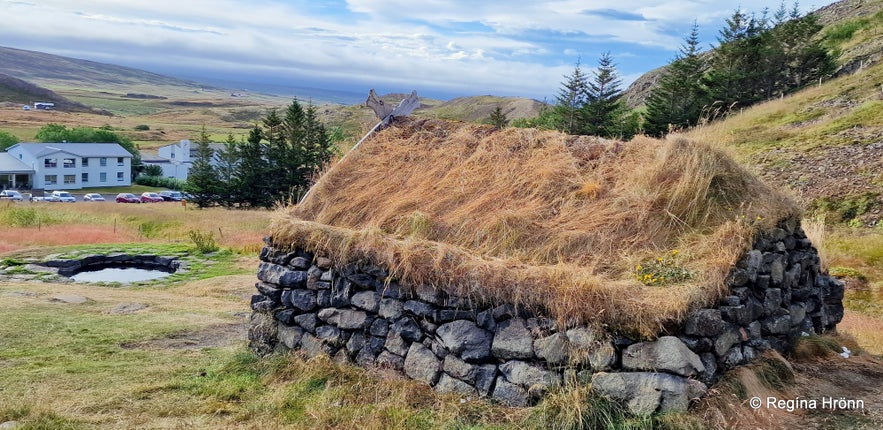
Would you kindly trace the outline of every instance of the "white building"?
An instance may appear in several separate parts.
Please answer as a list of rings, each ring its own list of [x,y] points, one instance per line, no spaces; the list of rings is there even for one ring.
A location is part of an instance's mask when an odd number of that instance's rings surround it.
[[[197,149],[189,140],[181,140],[180,142],[163,146],[157,149],[157,158],[142,158],[142,165],[159,165],[163,170],[162,176],[186,181],[189,171],[193,164]],[[211,143],[210,146],[216,155],[219,150],[224,148],[225,144],[215,143]],[[212,165],[217,163],[216,157],[212,158]]]
[[[19,143],[7,148],[7,154],[32,171],[28,173],[28,185],[33,189],[53,190],[64,189],[77,189],[93,187],[131,186],[132,154],[117,143]],[[22,174],[18,173],[18,182],[22,179]]]

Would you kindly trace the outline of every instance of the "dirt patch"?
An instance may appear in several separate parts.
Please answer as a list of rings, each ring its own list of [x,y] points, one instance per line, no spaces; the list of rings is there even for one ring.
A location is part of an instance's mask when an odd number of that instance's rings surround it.
[[[883,360],[869,355],[847,357],[833,356],[808,362],[792,363],[795,378],[781,390],[772,389],[762,383],[754,366],[742,367],[733,371],[740,384],[720,384],[712,389],[712,395],[705,399],[695,410],[707,420],[711,428],[790,428],[813,429],[883,429]],[[759,400],[759,407],[753,407],[754,398]],[[837,408],[838,404],[849,407]]]
[[[184,350],[232,346],[245,339],[247,335],[247,329],[244,321],[235,323],[211,325],[200,330],[178,332],[167,337],[132,343],[127,343],[120,345],[125,349],[175,350]]]

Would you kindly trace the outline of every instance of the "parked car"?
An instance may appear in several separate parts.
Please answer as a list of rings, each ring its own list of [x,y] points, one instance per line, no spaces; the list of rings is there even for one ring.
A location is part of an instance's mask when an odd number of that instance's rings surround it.
[[[47,195],[43,194],[45,195],[39,196],[35,195],[31,197],[31,201],[34,202],[55,202],[59,201],[57,197],[51,195]]]
[[[66,191],[53,191],[51,195],[52,197],[52,201],[65,202],[71,203],[76,202],[76,197]]]
[[[18,201],[22,201],[22,197],[21,193],[15,190],[5,190],[0,193],[0,199],[5,200]]]
[[[141,199],[137,196],[131,193],[119,193],[116,197],[115,201],[118,203],[141,203]]]
[[[182,193],[179,191],[165,190],[158,193],[165,201],[180,201],[184,198]]]
[[[141,194],[140,199],[142,203],[161,202],[165,200],[157,193],[153,192],[145,192]]]
[[[86,201],[98,201],[102,202],[106,200],[105,199],[100,193],[88,193],[84,195],[83,200]]]

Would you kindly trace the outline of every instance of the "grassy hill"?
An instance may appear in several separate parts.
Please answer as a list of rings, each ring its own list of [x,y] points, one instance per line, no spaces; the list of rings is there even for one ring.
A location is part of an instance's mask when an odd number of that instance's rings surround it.
[[[0,72],[15,77],[49,87],[80,87],[126,89],[126,92],[140,92],[137,88],[148,88],[154,91],[159,88],[168,87],[190,90],[196,90],[205,87],[199,83],[182,80],[137,69],[37,52],[5,47],[0,47]]]
[[[55,103],[55,108],[73,112],[90,112],[102,115],[110,115],[110,112],[90,108],[80,103],[72,101],[46,88],[41,87],[20,79],[4,74],[0,74],[0,102],[9,103],[15,105],[29,105],[36,101],[51,102]]]
[[[843,0],[812,12],[824,28],[820,34],[826,40],[825,45],[837,60],[837,68],[834,75],[841,76],[852,73],[862,67],[866,67],[879,63],[883,58],[883,0]],[[630,108],[641,106],[667,69],[667,65],[647,72],[636,80],[624,91],[623,99]],[[710,59],[713,50],[701,54],[707,63]]]
[[[802,201],[807,209],[835,222],[846,222],[858,227],[878,225],[883,217],[883,87],[883,64],[877,64],[852,74],[840,77],[784,98],[760,104],[728,118],[690,131],[686,136],[729,148],[743,164],[749,166],[770,182],[792,190]]]

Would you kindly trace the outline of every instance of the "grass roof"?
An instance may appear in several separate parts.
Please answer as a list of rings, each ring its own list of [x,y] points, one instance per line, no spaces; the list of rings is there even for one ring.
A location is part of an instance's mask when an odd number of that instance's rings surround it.
[[[531,129],[508,128],[501,130],[482,125],[405,118],[367,140],[355,152],[327,170],[303,203],[281,210],[271,229],[276,246],[301,246],[327,255],[338,262],[369,261],[389,267],[394,277],[410,284],[426,284],[485,303],[516,303],[555,318],[563,325],[587,324],[645,336],[657,335],[692,309],[712,303],[723,294],[728,271],[751,244],[756,233],[800,212],[791,199],[764,184],[719,151],[678,137],[662,141],[641,137],[626,143]],[[636,266],[649,267],[663,258],[667,265],[692,272],[690,279],[649,286],[637,280]]]

